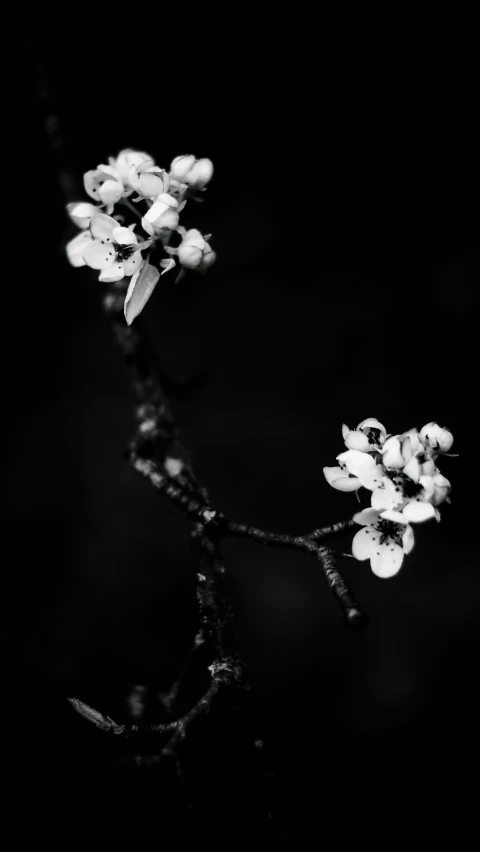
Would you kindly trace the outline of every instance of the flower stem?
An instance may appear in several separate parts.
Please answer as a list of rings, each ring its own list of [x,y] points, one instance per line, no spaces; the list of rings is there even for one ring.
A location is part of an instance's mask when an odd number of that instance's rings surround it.
[[[129,209],[135,216],[141,220],[142,218],[141,214],[140,213],[127,198],[123,198],[121,199],[120,200],[120,204],[121,203]]]

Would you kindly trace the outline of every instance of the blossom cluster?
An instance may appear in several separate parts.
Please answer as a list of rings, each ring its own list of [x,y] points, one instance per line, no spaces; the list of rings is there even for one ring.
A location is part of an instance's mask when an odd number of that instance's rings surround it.
[[[192,155],[177,156],[172,162],[168,172],[156,165],[149,153],[126,149],[109,161],[84,174],[85,193],[95,202],[74,202],[67,206],[68,215],[80,231],[66,246],[67,258],[74,267],[87,266],[99,271],[99,281],[116,282],[126,277],[130,280],[125,302],[125,314],[128,325],[142,311],[161,275],[180,264],[180,270],[177,281],[190,269],[203,273],[213,264],[216,256],[208,241],[212,235],[203,236],[197,229],[187,230],[179,224],[179,216],[189,199],[199,201],[213,175],[213,164],[208,158],[197,159]],[[145,232],[144,238],[135,234],[136,222],[125,226],[125,216],[114,212],[117,204],[123,205],[122,211],[136,213]],[[160,259],[157,266],[149,262],[150,256],[159,246],[168,257]],[[168,244],[174,232],[180,236],[180,244],[174,248]],[[146,209],[136,211],[131,203],[143,202]],[[148,255],[145,259],[142,253],[148,250]]]
[[[449,502],[450,483],[436,465],[440,455],[455,455],[448,452],[453,444],[453,437],[450,431],[434,422],[429,422],[420,430],[413,428],[401,434],[390,435],[379,421],[369,417],[351,431],[344,423],[342,433],[347,450],[337,456],[338,466],[324,468],[324,474],[328,483],[337,490],[358,492],[361,486],[371,493],[371,506],[355,514],[352,519],[363,528],[355,534],[352,544],[352,555],[359,560],[369,560],[373,573],[382,578],[392,577],[400,570],[404,556],[414,547],[414,535],[412,525],[433,518],[440,520],[439,505],[445,501]]]

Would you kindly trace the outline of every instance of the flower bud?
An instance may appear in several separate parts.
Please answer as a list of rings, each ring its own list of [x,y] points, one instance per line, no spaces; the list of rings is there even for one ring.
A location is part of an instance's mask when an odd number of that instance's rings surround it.
[[[169,231],[173,230],[177,227],[179,219],[178,208],[178,203],[176,199],[166,193],[159,196],[145,215],[142,220],[142,225],[150,236],[161,235],[166,235]]]
[[[196,269],[203,272],[207,270],[215,260],[216,255],[198,229],[191,229],[185,232],[181,244],[178,249],[178,259],[182,266],[189,269]]]
[[[202,158],[197,161],[193,155],[184,155],[174,159],[171,164],[170,171],[170,177],[175,180],[186,184],[192,189],[202,190],[211,179],[213,174],[213,162],[207,158]]]
[[[137,193],[145,198],[154,199],[168,191],[169,185],[169,176],[165,171],[154,165],[153,160],[148,160],[138,165],[131,165],[129,173],[129,183]]]
[[[203,189],[213,176],[213,165],[212,161],[206,158],[202,158],[195,163],[186,176],[185,179],[189,186],[195,189]]]
[[[195,163],[195,159],[194,155],[182,155],[177,157],[172,161],[170,169],[170,176],[181,182],[185,182],[186,176]]]
[[[87,229],[90,224],[92,216],[96,215],[99,211],[97,206],[87,202],[74,202],[67,205],[67,213],[76,226],[83,230]]]
[[[430,422],[421,429],[419,437],[421,441],[429,446],[433,449],[442,452],[448,452],[453,443],[453,436],[451,432],[444,427],[440,427],[436,422]]]

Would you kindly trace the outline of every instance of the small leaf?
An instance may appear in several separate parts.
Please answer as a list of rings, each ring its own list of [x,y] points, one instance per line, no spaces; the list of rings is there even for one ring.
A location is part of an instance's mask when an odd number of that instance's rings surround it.
[[[161,266],[163,270],[161,274],[162,275],[174,268],[176,264],[175,260],[172,258],[168,259],[164,259],[160,261],[160,266]]]
[[[118,727],[114,721],[108,716],[104,716],[98,711],[76,698],[68,698],[68,700],[78,713],[102,730],[107,731],[113,727],[117,728]]]
[[[130,325],[136,317],[140,314],[148,300],[152,294],[160,277],[160,273],[158,269],[145,261],[142,265],[132,277],[127,292],[124,305],[124,313],[127,324]]]

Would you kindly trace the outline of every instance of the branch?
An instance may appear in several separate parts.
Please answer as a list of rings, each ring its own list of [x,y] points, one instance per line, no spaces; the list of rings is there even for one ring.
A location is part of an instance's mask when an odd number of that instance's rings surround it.
[[[244,537],[265,545],[290,547],[314,554],[319,560],[325,577],[343,610],[348,626],[364,626],[366,618],[335,565],[335,554],[318,542],[351,529],[354,521],[346,521],[316,530],[302,536],[268,533],[251,526],[230,521],[210,504],[207,490],[199,485],[188,454],[181,444],[169,403],[162,386],[170,382],[158,367],[154,351],[145,332],[141,338],[136,328],[125,325],[123,314],[125,291],[124,281],[111,284],[104,301],[105,310],[112,317],[115,334],[122,351],[139,404],[136,410],[137,428],[126,454],[133,467],[185,514],[190,522],[190,537],[193,547],[198,551],[197,588],[200,628],[196,635],[193,650],[208,639],[215,646],[215,660],[209,667],[212,679],[206,692],[187,713],[176,719],[150,725],[118,724],[76,698],[68,699],[76,711],[102,730],[127,737],[138,734],[170,735],[167,742],[155,756],[136,758],[137,765],[154,765],[169,755],[174,755],[179,779],[185,781],[177,749],[192,722],[203,712],[209,711],[221,685],[236,686],[245,694],[250,692],[245,665],[240,655],[234,616],[223,586],[224,566],[219,549],[219,540],[226,535]],[[174,705],[179,685],[180,677],[168,694],[168,710]],[[256,729],[251,739],[257,753],[262,752],[263,742]],[[173,476],[168,461],[178,463]],[[272,778],[273,773],[265,769],[266,776]]]
[[[105,716],[95,709],[76,698],[67,698],[77,712],[89,721],[96,725],[100,730],[113,732],[114,734],[127,737],[137,733],[164,734],[169,733],[173,734],[164,749],[172,751],[179,740],[185,736],[188,727],[200,713],[208,711],[214,698],[223,682],[229,684],[239,676],[234,666],[228,661],[222,660],[216,662],[209,667],[212,675],[209,688],[188,712],[178,719],[165,723],[139,725],[131,724],[118,724],[108,716]]]

